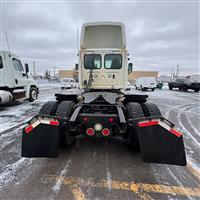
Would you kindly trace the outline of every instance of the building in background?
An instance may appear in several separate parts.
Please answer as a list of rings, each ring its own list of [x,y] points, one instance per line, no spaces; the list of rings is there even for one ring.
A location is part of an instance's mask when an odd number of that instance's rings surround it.
[[[78,78],[78,73],[79,72],[75,71],[75,69],[71,70],[59,70],[58,77],[59,75],[59,79],[66,78],[73,78],[77,80]]]

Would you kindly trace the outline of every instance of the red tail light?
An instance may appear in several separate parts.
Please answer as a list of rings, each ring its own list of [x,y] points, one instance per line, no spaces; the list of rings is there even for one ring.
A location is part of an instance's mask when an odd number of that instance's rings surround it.
[[[88,128],[86,131],[87,135],[91,136],[94,135],[95,132],[93,128]]]
[[[83,117],[83,121],[85,122],[88,122],[88,117]]]
[[[114,120],[111,116],[109,119],[109,122],[113,122]]]
[[[110,130],[108,128],[104,128],[102,131],[102,135],[105,136],[109,136],[110,134]]]

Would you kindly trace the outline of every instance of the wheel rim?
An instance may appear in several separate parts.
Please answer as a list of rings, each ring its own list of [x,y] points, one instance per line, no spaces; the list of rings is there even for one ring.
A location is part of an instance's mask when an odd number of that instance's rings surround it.
[[[37,98],[37,93],[34,89],[33,91],[32,89],[31,94],[32,99],[36,100]]]

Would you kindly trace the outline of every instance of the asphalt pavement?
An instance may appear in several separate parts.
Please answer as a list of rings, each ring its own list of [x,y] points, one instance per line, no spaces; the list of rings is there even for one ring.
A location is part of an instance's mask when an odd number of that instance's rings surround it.
[[[36,102],[30,103],[28,101],[12,103],[12,105],[0,107],[0,156],[1,160],[0,165],[0,189],[1,199],[39,199],[73,199],[77,200],[94,199],[98,200],[109,199],[142,199],[146,200],[157,199],[163,200],[172,199],[200,199],[200,104],[200,93],[174,91],[170,91],[166,88],[162,90],[156,90],[153,92],[144,92],[133,90],[130,92],[146,94],[149,94],[149,101],[157,104],[161,110],[163,116],[175,123],[180,130],[184,133],[184,139],[188,163],[186,167],[157,164],[153,164],[143,163],[140,153],[134,153],[127,150],[123,142],[120,138],[115,138],[111,139],[78,137],[75,144],[72,148],[60,151],[58,158],[23,158],[20,156],[21,150],[21,131],[27,121],[33,116],[38,113],[40,107],[48,100],[54,100],[54,92],[59,92],[60,88],[54,86],[41,89],[39,98]]]

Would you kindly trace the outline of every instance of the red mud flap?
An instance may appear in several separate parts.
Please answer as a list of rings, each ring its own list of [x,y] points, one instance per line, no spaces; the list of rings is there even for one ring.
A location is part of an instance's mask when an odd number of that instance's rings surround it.
[[[58,155],[59,143],[59,121],[56,119],[51,117],[37,116],[33,118],[23,130],[22,141],[22,157],[57,157]]]
[[[144,119],[138,120],[136,121],[137,125],[137,130],[140,147],[141,152],[143,159],[144,162],[169,164],[185,166],[186,164],[186,158],[184,146],[182,133],[174,129],[174,125],[170,122],[164,118],[162,117],[154,118],[150,117]]]

